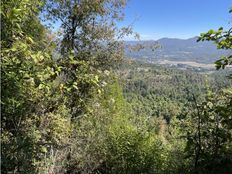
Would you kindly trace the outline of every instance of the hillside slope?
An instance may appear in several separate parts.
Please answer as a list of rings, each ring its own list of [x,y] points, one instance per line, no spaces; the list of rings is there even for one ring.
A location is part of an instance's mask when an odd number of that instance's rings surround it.
[[[198,37],[192,37],[194,38],[187,39],[165,38],[160,39],[156,41],[133,41],[127,42],[128,45],[139,44],[155,44],[157,43],[162,47],[154,51],[149,48],[146,48],[139,51],[130,51],[126,48],[126,55],[131,58],[136,59],[144,60],[152,62],[156,62],[161,60],[182,61],[190,61],[200,63],[204,63],[211,64],[221,56],[226,55],[230,52],[228,51],[218,50],[215,45],[211,42],[196,42],[197,38]]]

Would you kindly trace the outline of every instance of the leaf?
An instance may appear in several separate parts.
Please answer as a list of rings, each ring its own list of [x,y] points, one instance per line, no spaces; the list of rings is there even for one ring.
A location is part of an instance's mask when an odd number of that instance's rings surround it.
[[[229,13],[232,13],[232,6],[229,10]]]
[[[33,44],[34,42],[32,38],[31,37],[27,37],[27,39],[29,42],[29,43]]]
[[[98,75],[95,75],[95,79],[97,83],[99,80],[99,79]]]
[[[41,147],[41,151],[44,153],[47,153],[47,148],[45,147]]]

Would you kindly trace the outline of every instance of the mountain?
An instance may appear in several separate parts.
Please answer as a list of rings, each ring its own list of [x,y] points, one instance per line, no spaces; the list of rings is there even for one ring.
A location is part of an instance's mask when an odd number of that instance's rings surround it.
[[[157,49],[156,48],[153,52],[148,45],[148,49],[145,45],[146,48],[139,51],[130,51],[126,48],[126,55],[131,58],[135,59],[139,59],[146,60],[154,62],[162,60],[179,61],[188,61],[200,63],[208,63],[206,64],[212,63],[223,55],[227,55],[229,51],[219,50],[217,49],[215,45],[211,42],[206,41],[204,42],[197,42],[197,37],[193,37],[193,38],[186,39],[168,38],[163,38],[156,41],[133,41],[127,42],[127,45],[134,45],[138,44],[147,45],[157,44],[157,43],[162,47]]]

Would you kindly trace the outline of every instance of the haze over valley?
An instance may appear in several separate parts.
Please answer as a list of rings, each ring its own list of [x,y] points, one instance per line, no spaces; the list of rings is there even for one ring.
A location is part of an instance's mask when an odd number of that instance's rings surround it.
[[[232,27],[225,22],[232,19],[227,16],[232,14],[231,0],[103,0],[2,0],[1,7],[1,159],[1,173],[6,174],[232,174],[232,68]],[[128,41],[129,37],[141,35],[140,41]],[[138,22],[133,22],[137,13],[139,17]]]
[[[212,41],[210,42],[197,42],[197,37],[187,39],[167,38],[163,38],[156,41],[151,40],[147,41],[127,41],[126,44],[132,46],[137,44],[148,45],[153,45],[151,44],[157,45],[157,43],[160,47],[156,49],[151,49],[150,47],[146,47],[138,51],[133,51],[130,49],[126,49],[126,53],[127,57],[136,60],[141,60],[147,62],[171,66],[174,66],[182,68],[189,66],[197,68],[202,68],[211,69],[215,68],[214,62],[223,55],[227,55],[231,53],[231,51],[219,50]]]

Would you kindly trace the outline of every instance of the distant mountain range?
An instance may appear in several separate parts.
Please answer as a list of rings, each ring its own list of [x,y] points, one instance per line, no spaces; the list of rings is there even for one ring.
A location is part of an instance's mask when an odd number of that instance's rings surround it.
[[[218,50],[215,45],[211,42],[207,41],[203,42],[195,42],[197,41],[197,37],[192,37],[194,38],[187,39],[165,38],[160,39],[156,41],[129,41],[125,43],[128,45],[134,45],[139,44],[150,45],[159,43],[158,44],[162,47],[157,49],[156,48],[153,52],[151,48],[145,48],[139,51],[130,51],[126,47],[126,55],[131,58],[136,59],[144,60],[148,61],[155,62],[162,60],[179,61],[190,61],[200,63],[214,63],[214,61],[218,59],[223,55],[228,55],[229,51],[222,50]]]

